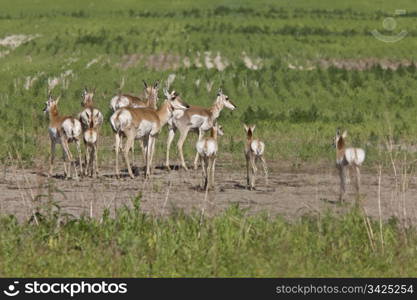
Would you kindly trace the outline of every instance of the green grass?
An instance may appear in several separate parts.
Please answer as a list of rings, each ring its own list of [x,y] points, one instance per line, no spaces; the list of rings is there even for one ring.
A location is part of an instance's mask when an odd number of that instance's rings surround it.
[[[250,216],[234,205],[220,215],[210,218],[202,218],[199,212],[187,216],[178,211],[165,218],[153,217],[141,212],[139,201],[135,200],[134,208],[124,208],[117,210],[115,218],[111,218],[105,213],[100,221],[85,218],[63,222],[64,218],[57,213],[53,214],[38,215],[40,225],[18,224],[13,217],[2,219],[0,223],[0,276],[59,277],[64,276],[123,277],[176,277],[180,276],[193,277],[297,277],[302,276],[329,277],[395,277],[414,276],[416,265],[415,261],[417,236],[415,229],[405,230],[393,220],[384,225],[381,232],[377,222],[370,221],[375,238],[370,241],[362,213],[354,209],[343,215],[327,213],[316,216],[305,216],[290,223],[277,216],[272,218],[264,214]]]
[[[309,71],[289,68],[289,64],[306,67],[333,60],[382,60],[395,62],[416,60],[417,33],[414,24],[417,11],[413,0],[401,0],[393,2],[352,0],[348,1],[267,0],[257,1],[215,0],[140,1],[90,0],[58,1],[4,0],[0,2],[0,39],[15,34],[38,35],[34,39],[14,49],[0,45],[0,52],[11,50],[10,54],[0,58],[0,159],[4,164],[16,156],[28,165],[47,160],[49,155],[48,122],[42,111],[49,79],[60,76],[69,70],[73,73],[52,90],[55,95],[61,94],[60,112],[74,115],[80,111],[80,95],[84,86],[97,88],[95,102],[108,120],[110,116],[109,101],[118,90],[122,77],[127,80],[123,91],[138,93],[142,90],[142,80],[165,80],[171,74],[177,75],[172,86],[188,103],[209,106],[213,101],[219,85],[239,107],[234,113],[225,110],[219,118],[226,135],[220,139],[219,163],[241,165],[244,139],[243,123],[257,123],[256,135],[267,142],[267,159],[299,166],[325,161],[328,166],[334,161],[334,149],[330,146],[337,127],[349,130],[348,144],[365,148],[367,153],[366,166],[373,170],[377,164],[390,165],[391,161],[383,146],[388,136],[406,153],[417,137],[415,88],[417,81],[416,67],[401,67],[394,71],[376,66],[362,71],[331,68],[317,68]],[[202,222],[198,213],[187,215],[175,213],[165,219],[144,215],[137,206],[134,210],[120,209],[114,219],[105,214],[101,220],[80,219],[59,223],[56,215],[46,214],[40,225],[20,224],[12,217],[0,221],[0,276],[356,276],[414,276],[416,231],[404,229],[393,221],[385,223],[381,233],[377,223],[370,221],[375,237],[369,240],[362,214],[356,211],[341,215],[306,216],[290,222],[279,217],[251,216],[236,208]],[[382,21],[393,14],[395,9],[406,9],[407,15],[395,17],[399,29],[408,30],[408,37],[396,43],[384,43],[373,38],[369,31],[377,29],[384,34],[393,34],[382,29]],[[214,58],[218,52],[229,65],[223,72],[192,64],[188,69],[182,62],[185,57],[203,64],[206,51]],[[99,154],[102,165],[112,157],[112,132],[107,121],[100,133],[106,138]],[[259,71],[248,68],[242,59],[244,51],[253,61],[260,59],[262,67]],[[164,129],[157,143],[156,162],[163,158],[166,133]],[[152,55],[171,56],[169,64],[158,66],[150,62]],[[192,161],[195,137],[185,145],[185,156]],[[120,67],[133,54],[141,55],[138,63],[125,68]],[[37,78],[29,89],[24,88],[28,78]],[[412,162],[417,154],[409,152],[406,160]],[[93,59],[99,59],[97,64],[86,67]],[[395,158],[404,157],[397,151]]]
[[[368,154],[366,164],[372,165],[381,159],[378,148],[389,133],[397,143],[412,145],[417,132],[413,123],[417,110],[414,97],[417,76],[415,67],[403,67],[396,71],[386,70],[377,67],[363,71],[338,70],[334,68],[305,71],[288,69],[288,64],[305,65],[323,59],[383,59],[396,61],[415,59],[415,31],[412,17],[416,14],[412,1],[401,1],[394,4],[333,1],[322,1],[313,5],[307,1],[231,1],[151,1],[90,1],[88,6],[84,2],[46,1],[41,5],[35,5],[30,1],[9,2],[4,0],[0,5],[0,37],[16,34],[40,35],[33,40],[22,45],[0,60],[0,115],[1,119],[0,156],[3,160],[18,153],[26,163],[48,158],[47,121],[41,112],[45,101],[48,78],[57,77],[69,70],[74,71],[65,84],[59,83],[52,92],[56,95],[62,94],[60,109],[64,114],[75,114],[80,111],[80,93],[85,85],[97,88],[96,103],[108,120],[110,98],[117,92],[122,76],[126,79],[125,91],[139,93],[142,89],[141,80],[165,80],[170,73],[176,75],[173,87],[191,104],[210,105],[214,99],[216,90],[221,84],[239,108],[232,114],[226,110],[221,117],[227,137],[222,140],[221,150],[232,154],[231,159],[240,160],[244,137],[242,122],[257,123],[257,135],[268,141],[269,159],[308,163],[324,160],[331,160],[334,154],[330,146],[336,127],[348,128],[350,143],[366,148]],[[370,33],[373,28],[382,29],[382,20],[393,14],[395,8],[407,9],[407,15],[396,17],[398,27],[409,32],[405,40],[390,44],[376,40]],[[206,51],[211,51],[213,59],[218,52],[230,65],[223,71],[192,66],[187,69],[181,62],[187,56],[192,62],[200,55],[204,56]],[[180,65],[177,69],[171,63],[162,68],[149,63],[150,55],[172,55],[171,60],[179,59]],[[242,59],[243,51],[253,59],[261,58],[262,70],[248,70]],[[125,69],[118,65],[125,60],[124,55],[142,54],[138,64]],[[164,129],[158,142],[157,157],[163,158],[166,133]],[[100,154],[102,161],[112,154],[109,143]],[[189,158],[194,148],[193,142],[187,142],[185,152]],[[28,77],[37,79],[28,90],[23,87]],[[106,121],[102,134],[111,137],[111,129]],[[99,57],[99,62],[86,69],[86,64]],[[209,83],[213,83],[211,91],[205,87]]]

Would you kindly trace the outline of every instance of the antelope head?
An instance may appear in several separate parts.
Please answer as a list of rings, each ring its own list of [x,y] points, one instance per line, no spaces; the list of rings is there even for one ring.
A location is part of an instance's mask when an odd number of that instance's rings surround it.
[[[248,137],[252,137],[254,131],[256,127],[256,125],[249,125],[249,126],[245,124],[244,123],[244,128],[246,133]]]
[[[174,90],[170,93],[169,93],[167,89],[164,89],[164,94],[167,100],[165,101],[168,101],[172,110],[185,110],[189,108],[190,106],[180,98],[178,93]]]
[[[334,147],[339,149],[343,147],[344,145],[344,140],[347,136],[347,131],[345,130],[340,136],[340,131],[338,128],[336,131],[336,134],[333,141],[333,145]]]
[[[159,82],[157,81],[152,85],[148,85],[143,79],[144,87],[144,91],[146,99],[155,101],[156,103],[158,99]]]
[[[236,109],[237,107],[229,98],[228,96],[224,94],[221,88],[218,90],[216,102],[220,103],[229,109],[232,110]]]
[[[48,95],[48,99],[45,103],[45,109],[44,107],[43,111],[45,114],[56,108],[60,99],[60,96],[59,96],[55,99],[54,100],[51,94]]]
[[[217,133],[219,136],[223,136],[224,134],[223,128],[222,125],[216,123],[215,127],[217,131]]]
[[[95,92],[96,89],[95,88],[91,91],[87,91],[89,90],[85,87],[82,93],[82,100],[81,105],[84,107],[91,106],[93,103],[93,99]]]

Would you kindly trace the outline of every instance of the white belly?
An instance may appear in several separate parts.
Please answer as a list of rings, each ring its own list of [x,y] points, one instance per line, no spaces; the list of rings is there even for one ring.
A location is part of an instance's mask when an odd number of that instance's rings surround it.
[[[135,138],[138,139],[139,139],[150,134],[154,128],[154,124],[153,123],[146,120],[142,120],[139,125],[137,129],[136,128],[136,133]]]
[[[213,123],[208,117],[199,115],[194,115],[190,117],[191,129],[200,128],[204,131],[206,131],[212,128],[213,124]]]

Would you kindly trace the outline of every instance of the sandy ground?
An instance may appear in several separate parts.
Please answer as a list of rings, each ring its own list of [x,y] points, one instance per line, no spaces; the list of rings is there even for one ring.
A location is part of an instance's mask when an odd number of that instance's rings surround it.
[[[219,163],[216,168],[216,188],[207,194],[199,187],[202,182],[201,169],[194,171],[174,170],[169,172],[161,168],[156,168],[150,180],[144,181],[143,172],[139,169],[139,176],[134,179],[124,176],[120,179],[115,179],[113,167],[101,168],[101,175],[98,179],[83,178],[79,181],[62,179],[62,166],[56,165],[56,175],[49,179],[42,170],[30,169],[21,169],[14,166],[3,166],[0,178],[0,214],[15,214],[19,220],[27,220],[36,206],[42,205],[52,200],[61,207],[61,211],[76,217],[83,215],[99,218],[106,207],[112,215],[116,208],[126,204],[130,206],[133,198],[142,195],[142,209],[150,214],[165,215],[179,209],[189,212],[196,210],[210,216],[220,212],[234,204],[238,204],[242,208],[247,209],[248,213],[265,212],[271,215],[278,214],[290,219],[309,213],[317,213],[329,210],[339,212],[347,209],[355,203],[356,195],[353,184],[348,186],[345,205],[341,205],[338,201],[339,181],[335,169],[330,167],[308,168],[297,170],[270,163],[270,172],[269,183],[267,187],[261,175],[257,181],[257,189],[251,192],[245,188],[245,169],[241,167],[232,168]],[[381,214],[383,220],[393,216],[416,223],[417,219],[417,177],[412,176],[395,184],[395,178],[386,174],[382,174],[380,186],[378,171],[364,170],[362,176],[361,197],[364,201],[365,210],[370,216],[379,218],[379,186]]]

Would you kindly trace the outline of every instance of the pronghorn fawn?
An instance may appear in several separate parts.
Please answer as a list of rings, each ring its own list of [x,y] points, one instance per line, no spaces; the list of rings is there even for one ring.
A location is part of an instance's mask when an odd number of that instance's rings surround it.
[[[156,138],[162,128],[172,116],[175,110],[186,110],[189,106],[189,105],[180,100],[175,91],[169,93],[165,89],[164,93],[167,98],[157,110],[150,108],[137,108],[127,107],[119,109],[113,114],[110,120],[113,129],[115,133],[116,167],[116,175],[119,175],[118,155],[120,146],[119,145],[122,136],[126,136],[126,142],[123,148],[124,157],[130,177],[134,178],[129,160],[128,153],[135,139],[142,139],[146,141],[145,154],[145,159],[146,169],[145,176],[149,178],[151,171],[152,161],[154,153]]]
[[[85,175],[89,175],[91,177],[96,177],[98,174],[98,163],[97,159],[98,153],[98,140],[99,130],[103,122],[103,116],[99,110],[94,107],[93,99],[95,90],[89,92],[85,87],[82,96],[82,105],[84,109],[79,116],[83,129],[83,138],[86,150],[85,157]]]
[[[89,175],[91,177],[97,177],[98,175],[97,143],[98,137],[98,128],[94,128],[94,122],[92,119],[89,128],[85,130],[83,134],[83,138],[85,145],[86,149],[85,158],[85,175]]]
[[[139,108],[148,107],[156,109],[157,108],[158,94],[159,84],[157,80],[153,85],[149,85],[143,80],[144,86],[144,97],[138,97],[128,94],[122,94],[121,92],[117,95],[112,98],[110,102],[110,105],[114,113],[117,109],[125,107],[130,107]],[[145,98],[145,100],[142,99]]]
[[[175,136],[177,130],[181,133],[178,141],[177,146],[181,161],[181,165],[186,171],[187,169],[183,154],[183,145],[190,130],[198,130],[199,134],[199,141],[203,136],[205,131],[210,130],[224,107],[234,110],[236,107],[230,100],[228,96],[224,94],[220,88],[216,99],[211,108],[206,108],[198,106],[192,106],[184,112],[174,116],[169,123],[169,129],[167,142],[166,161],[165,165],[170,170],[169,154],[170,150],[170,146]],[[198,154],[197,154],[194,161],[194,168],[197,169],[198,163]]]
[[[255,189],[255,183],[257,170],[256,163],[257,159],[261,160],[263,167],[265,175],[265,181],[268,185],[268,170],[266,162],[264,158],[265,144],[261,141],[259,139],[255,139],[253,135],[256,125],[248,126],[244,124],[244,128],[246,132],[247,138],[245,146],[245,152],[247,172],[247,187],[251,190]]]
[[[209,137],[202,137],[197,141],[196,146],[197,154],[200,159],[203,171],[204,182],[203,187],[206,190],[214,187],[214,181],[215,165],[218,148],[218,144],[217,140],[218,136],[222,136],[223,132],[222,127],[216,123],[215,123],[211,129],[211,133]]]
[[[93,121],[93,127],[96,128],[100,128],[103,122],[103,116],[101,112],[96,108],[94,106],[93,98],[95,93],[95,89],[89,92],[87,88],[85,88],[82,93],[82,99],[81,106],[85,109],[79,114],[79,118],[82,124],[84,130],[88,129],[91,125],[91,121]]]
[[[46,106],[43,111],[49,114],[49,125],[48,129],[51,142],[51,149],[50,166],[48,175],[51,176],[53,171],[53,167],[55,156],[56,144],[61,144],[64,152],[64,169],[65,177],[67,178],[71,177],[71,165],[74,169],[75,178],[78,179],[78,172],[71,152],[69,148],[69,143],[74,142],[76,143],[79,160],[79,165],[82,173],[80,141],[82,130],[81,122],[77,119],[71,116],[60,116],[58,109],[58,104],[60,97],[54,100],[50,94],[46,103]],[[66,163],[67,158],[70,163],[68,170]]]
[[[347,172],[349,167],[355,169],[356,173],[356,188],[357,194],[359,197],[360,179],[360,165],[364,162],[365,158],[365,151],[360,148],[346,148],[345,141],[347,134],[345,130],[341,136],[338,128],[333,143],[336,148],[336,165],[339,172],[340,182],[340,194],[339,199],[342,203],[346,188],[346,180],[348,175]]]

